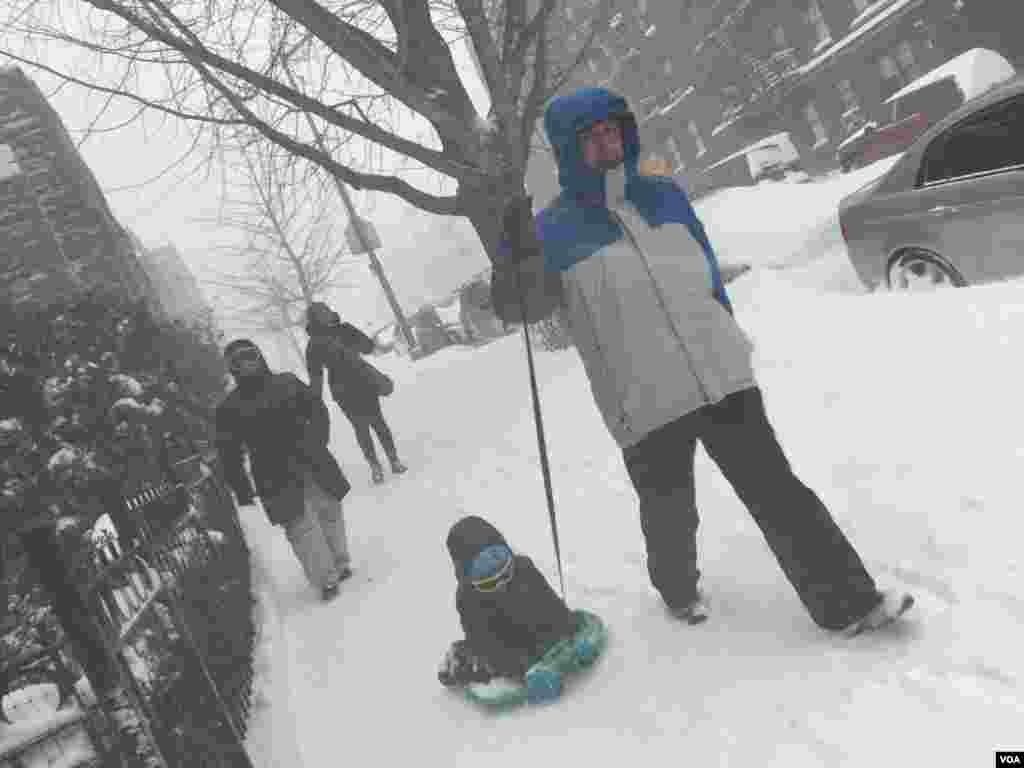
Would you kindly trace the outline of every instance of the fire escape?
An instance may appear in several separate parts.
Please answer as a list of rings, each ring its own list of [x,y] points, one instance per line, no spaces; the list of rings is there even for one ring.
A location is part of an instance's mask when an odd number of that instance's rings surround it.
[[[737,64],[738,75],[728,86],[739,92],[739,96],[723,109],[723,127],[739,118],[750,106],[767,98],[777,99],[780,95],[780,89],[798,70],[800,64],[795,49],[791,47],[775,51],[766,58],[757,57],[746,51],[739,51],[730,40],[730,34],[737,26],[752,5],[752,0],[742,0],[704,40],[697,51],[709,44],[716,46]]]

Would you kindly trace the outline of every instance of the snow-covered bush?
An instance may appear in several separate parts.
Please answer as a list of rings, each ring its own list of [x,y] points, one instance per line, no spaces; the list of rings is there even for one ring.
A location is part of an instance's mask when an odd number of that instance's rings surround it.
[[[13,554],[18,545],[11,533],[34,518],[58,519],[62,539],[73,548],[87,545],[82,536],[102,514],[116,509],[121,497],[163,480],[169,463],[192,453],[210,437],[209,408],[220,393],[224,371],[215,335],[209,328],[190,328],[157,320],[142,304],[129,302],[112,295],[92,293],[58,306],[29,308],[0,305],[0,542],[5,548],[0,594],[10,619],[0,633],[0,647],[11,624],[38,641],[46,634],[36,619],[46,611],[23,577],[24,558]]]

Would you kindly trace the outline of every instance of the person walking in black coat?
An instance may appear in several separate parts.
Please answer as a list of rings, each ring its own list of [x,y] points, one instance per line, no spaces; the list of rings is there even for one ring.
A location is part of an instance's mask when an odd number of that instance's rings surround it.
[[[325,404],[308,386],[291,373],[272,373],[258,347],[249,339],[232,340],[224,352],[237,385],[216,409],[216,443],[226,479],[241,505],[252,504],[257,493],[272,524],[283,527],[294,552],[311,584],[320,590],[324,600],[337,596],[339,583],[352,575],[341,501],[351,488],[342,470],[328,448],[329,416]],[[246,472],[243,459],[248,452],[255,487]]]
[[[306,350],[306,361],[311,390],[322,398],[323,384],[323,372],[326,367],[331,395],[353,426],[359,446],[371,468],[373,483],[381,483],[384,479],[383,470],[377,456],[371,432],[375,432],[389,460],[393,474],[401,474],[407,469],[398,457],[393,435],[382,414],[380,381],[385,377],[360,357],[375,351],[374,341],[350,323],[340,321],[339,315],[323,302],[313,302],[307,312],[307,331],[309,338]]]

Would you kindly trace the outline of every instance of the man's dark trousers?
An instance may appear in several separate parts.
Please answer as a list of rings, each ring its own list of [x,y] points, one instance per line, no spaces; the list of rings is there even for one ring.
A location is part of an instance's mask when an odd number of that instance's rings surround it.
[[[813,619],[821,628],[840,630],[869,612],[880,598],[874,582],[857,553],[816,494],[795,476],[767,418],[760,388],[753,387],[731,394],[719,402],[700,408],[656,430],[624,451],[627,470],[639,497],[642,528],[646,542],[650,579],[669,606],[683,606],[696,596],[698,578],[696,534],[699,521],[695,498],[694,467],[696,443],[699,439],[757,523],[784,572]]]

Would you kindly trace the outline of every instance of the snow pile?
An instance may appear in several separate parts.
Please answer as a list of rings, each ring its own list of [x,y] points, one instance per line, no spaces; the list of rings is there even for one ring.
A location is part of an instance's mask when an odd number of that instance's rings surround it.
[[[8,724],[0,722],[0,766],[15,765],[5,760],[4,756],[23,748],[15,763],[23,768],[75,768],[97,755],[84,724],[74,725],[84,719],[85,715],[80,704],[73,698],[58,710],[59,695],[57,686],[51,682],[25,686],[3,696],[3,707],[12,722]],[[87,681],[83,678],[76,685],[78,695],[85,704],[91,704],[93,700]]]
[[[276,768],[280,766],[301,766],[292,721],[296,713],[290,703],[290,690],[287,678],[290,661],[281,622],[279,599],[273,576],[275,566],[269,545],[276,534],[261,508],[253,506],[240,508],[240,520],[250,552],[252,579],[254,622],[257,633],[256,647],[253,656],[253,679],[252,702],[245,742],[246,749],[254,763],[254,768]]]
[[[749,264],[755,267],[791,266],[819,258],[832,247],[843,246],[838,220],[838,205],[843,198],[889,170],[901,156],[891,157],[851,173],[831,177],[809,184],[768,183],[756,186],[728,188],[695,203],[694,207],[704,223],[721,264]]]

